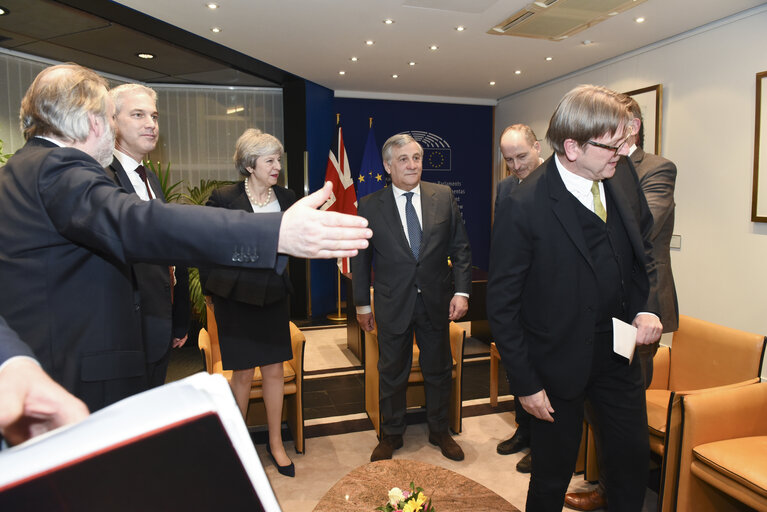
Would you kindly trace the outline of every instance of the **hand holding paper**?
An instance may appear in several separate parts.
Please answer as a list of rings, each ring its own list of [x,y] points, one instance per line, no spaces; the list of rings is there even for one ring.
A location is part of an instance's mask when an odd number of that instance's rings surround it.
[[[615,353],[627,358],[630,364],[632,362],[637,340],[637,328],[616,318],[613,317],[613,349]]]

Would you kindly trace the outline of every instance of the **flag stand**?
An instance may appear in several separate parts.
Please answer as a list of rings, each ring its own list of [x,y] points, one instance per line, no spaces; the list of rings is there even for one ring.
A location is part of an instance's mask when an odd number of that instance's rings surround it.
[[[345,322],[347,319],[346,315],[342,312],[341,307],[341,274],[340,269],[337,269],[337,289],[338,293],[337,306],[337,314],[328,314],[327,319],[333,322]]]

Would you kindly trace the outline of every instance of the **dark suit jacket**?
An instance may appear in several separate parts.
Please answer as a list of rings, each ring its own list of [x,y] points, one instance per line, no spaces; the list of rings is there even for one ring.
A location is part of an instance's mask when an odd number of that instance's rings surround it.
[[[0,316],[0,365],[1,365],[10,358],[18,356],[25,356],[34,357],[32,350],[27,345],[21,341],[16,333],[11,329],[8,326],[4,319]]]
[[[448,323],[449,304],[454,292],[471,293],[471,254],[467,235],[459,208],[450,187],[421,181],[421,198],[423,233],[418,262],[414,258],[407,240],[396,204],[392,188],[388,187],[363,197],[359,203],[358,214],[366,218],[373,233],[369,247],[352,259],[354,299],[357,306],[370,305],[371,265],[375,266],[374,298],[376,322],[392,333],[401,333],[405,331],[412,317],[418,288],[422,289],[422,297],[431,323],[436,327],[443,327]],[[447,261],[448,255],[452,262],[452,273]]]
[[[552,157],[525,180],[525,184],[501,200],[493,228],[487,296],[487,309],[490,326],[515,394],[526,396],[544,389],[550,394],[566,399],[574,397],[585,388],[591,370],[593,343],[599,302],[596,274],[576,213],[574,199],[563,183]],[[627,315],[622,320],[630,323],[639,311],[657,312],[657,306],[649,295],[650,284],[656,279],[649,238],[652,220],[633,173],[617,173],[604,183],[620,213],[633,250],[632,282],[626,283]]]
[[[284,269],[287,259],[277,255],[279,226],[282,214],[264,214],[256,224],[247,213],[142,200],[118,187],[102,166],[82,150],[59,147],[43,139],[33,138],[0,169],[0,276],[4,291],[0,296],[0,314],[31,348],[49,375],[95,410],[145,388],[146,361],[141,339],[139,303],[133,287],[130,264],[139,261],[161,264],[189,265],[198,263]]]
[[[143,338],[148,362],[155,362],[161,359],[169,350],[173,338],[181,338],[188,332],[190,323],[190,311],[188,277],[187,267],[177,265],[175,269],[176,284],[172,293],[168,266],[143,263],[135,263],[133,269],[140,299]],[[136,192],[125,170],[118,159],[114,158],[110,168],[114,173],[117,183],[130,193]],[[159,200],[166,202],[159,179],[151,170],[147,169],[147,177],[153,192]]]
[[[677,170],[674,163],[660,156],[644,152],[643,148],[638,148],[631,154],[630,159],[636,169],[640,185],[649,206],[654,222],[651,237],[653,245],[653,256],[656,262],[658,277],[658,298],[664,332],[672,332],[677,330],[679,317],[677,296],[672,272],[669,247],[674,225],[675,210],[674,193]]]
[[[499,182],[497,186],[495,203],[494,204],[494,212],[498,212],[498,207],[502,199],[503,198],[511,194],[514,189],[521,183],[518,178],[512,174]]]
[[[293,291],[287,272],[277,274],[273,269],[244,269],[219,267],[211,270],[201,269],[201,281],[207,293],[249,304],[262,305],[281,299]],[[224,186],[213,191],[207,203],[210,206],[244,211],[253,213],[253,209],[248,198],[242,181],[236,184]],[[296,193],[289,189],[276,186],[271,187],[283,212],[296,201]]]

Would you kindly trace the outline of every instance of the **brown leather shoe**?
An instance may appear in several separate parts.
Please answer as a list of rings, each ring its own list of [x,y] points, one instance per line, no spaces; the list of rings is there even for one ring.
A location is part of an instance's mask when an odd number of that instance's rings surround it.
[[[605,494],[603,494],[599,487],[591,491],[574,493],[567,493],[565,496],[565,505],[576,510],[589,511],[600,509],[607,509],[607,499]]]
[[[464,459],[464,454],[461,448],[453,439],[448,432],[437,433],[431,432],[429,434],[429,442],[440,447],[442,453],[446,458],[457,461],[460,461]]]
[[[531,473],[531,454],[529,451],[516,465],[516,470],[521,473]]]
[[[392,458],[393,451],[403,446],[403,440],[401,435],[390,435],[386,436],[382,436],[381,440],[372,453],[370,458],[371,462],[388,459]]]

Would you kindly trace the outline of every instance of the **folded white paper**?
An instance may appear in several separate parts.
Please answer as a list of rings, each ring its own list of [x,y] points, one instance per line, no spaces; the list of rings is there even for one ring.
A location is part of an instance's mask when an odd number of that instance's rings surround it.
[[[613,325],[613,351],[617,354],[627,358],[631,364],[636,346],[637,328],[632,325],[613,317],[612,319]]]

